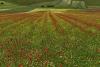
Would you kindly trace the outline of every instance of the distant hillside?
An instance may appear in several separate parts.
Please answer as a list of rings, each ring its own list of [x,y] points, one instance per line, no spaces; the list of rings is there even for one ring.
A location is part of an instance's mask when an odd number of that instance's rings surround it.
[[[100,0],[86,0],[86,1],[88,5],[97,6],[95,5],[100,6]]]
[[[35,3],[44,2],[53,1],[55,0],[0,0],[1,1],[5,1],[17,4],[22,5],[30,5]]]
[[[36,3],[44,2],[55,1],[53,0],[0,0],[1,1],[7,1],[8,2],[17,4],[22,5],[30,5]],[[99,5],[100,7],[100,0],[85,0],[88,6],[89,5],[98,6]]]

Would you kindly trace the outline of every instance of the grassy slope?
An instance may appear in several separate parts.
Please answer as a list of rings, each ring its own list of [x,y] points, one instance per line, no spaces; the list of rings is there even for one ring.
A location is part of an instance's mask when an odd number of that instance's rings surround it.
[[[0,1],[0,2],[4,2],[4,4],[0,4],[0,12],[4,13],[4,12],[8,13],[13,12],[21,12],[22,10],[22,12],[31,10],[32,8],[33,7],[22,5],[16,4],[8,2],[2,1]]]
[[[100,0],[88,0],[86,1],[88,5],[96,6],[100,6]]]
[[[5,1],[17,4],[24,5],[28,5],[41,2],[54,1],[52,0],[3,0]]]
[[[24,5],[28,5],[36,3],[49,1],[55,1],[53,0],[2,0],[5,1],[17,4]],[[100,0],[84,0],[86,1],[88,5],[100,5]]]
[[[51,0],[29,0],[29,1],[25,0],[24,1],[23,0],[15,0],[15,1],[14,0],[4,0],[5,1],[5,4],[4,5],[0,5],[0,9],[9,9],[9,10],[0,10],[0,13],[1,11],[4,11],[4,12],[20,12],[20,11],[28,11],[31,10],[36,7],[34,7],[34,3],[47,2],[47,1],[51,1]],[[95,1],[94,0],[86,0],[86,2],[88,5],[97,6],[100,5],[99,3],[100,1],[99,0],[95,0]],[[53,0],[52,0],[53,1]],[[33,5],[32,5],[33,4]]]

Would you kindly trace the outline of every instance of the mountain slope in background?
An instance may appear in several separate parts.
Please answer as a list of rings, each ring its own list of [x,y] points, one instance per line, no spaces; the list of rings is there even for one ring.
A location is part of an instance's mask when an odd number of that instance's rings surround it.
[[[44,6],[48,7],[63,8],[73,8],[72,4],[72,1],[76,1],[76,0],[62,0],[64,1],[60,0],[0,0],[0,13],[1,11],[6,12],[14,12],[27,11],[35,9],[37,7],[38,9],[38,5],[40,7],[46,7]],[[74,8],[87,8],[85,7],[89,6],[89,8],[98,8],[96,7],[100,8],[99,5],[100,7],[100,0],[94,0],[96,1],[92,0],[77,0],[79,1],[85,1],[86,4],[85,5],[82,3],[75,3],[77,4]],[[71,5],[69,4],[68,6],[68,1],[69,3],[71,1]],[[74,3],[73,5],[75,5]]]
[[[3,0],[4,1],[5,1],[17,4],[22,5],[30,5],[36,3],[45,2],[54,1],[56,0]],[[88,5],[98,6],[99,5],[100,7],[100,0],[85,0]],[[1,0],[0,1],[3,1]]]
[[[96,6],[100,6],[100,0],[86,0],[87,4],[89,5]]]
[[[53,1],[55,0],[2,0],[5,1],[17,4],[22,5],[31,5],[31,4],[43,2]]]
[[[58,1],[56,0],[0,0],[0,1],[4,1],[17,4],[22,5],[31,5],[35,3],[47,2],[54,1]],[[100,0],[85,0],[87,4],[87,5],[100,6]]]

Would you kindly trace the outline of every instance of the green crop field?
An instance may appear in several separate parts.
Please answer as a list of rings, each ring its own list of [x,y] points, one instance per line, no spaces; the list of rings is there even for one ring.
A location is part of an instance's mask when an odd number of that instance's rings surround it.
[[[34,10],[29,12],[11,13],[0,13],[0,67],[99,67],[100,65],[100,12],[98,11],[93,12],[74,10],[66,10],[62,11],[58,10],[59,11],[51,10]]]

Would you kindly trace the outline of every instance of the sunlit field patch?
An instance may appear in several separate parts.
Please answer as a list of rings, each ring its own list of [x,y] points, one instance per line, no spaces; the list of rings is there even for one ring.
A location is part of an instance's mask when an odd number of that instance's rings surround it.
[[[99,58],[100,50],[100,26],[99,21],[100,17],[100,13],[83,12],[64,11],[56,12],[58,13],[51,11],[40,11],[21,13],[3,13],[5,14],[0,13],[0,67],[98,67],[100,64],[100,56]]]

